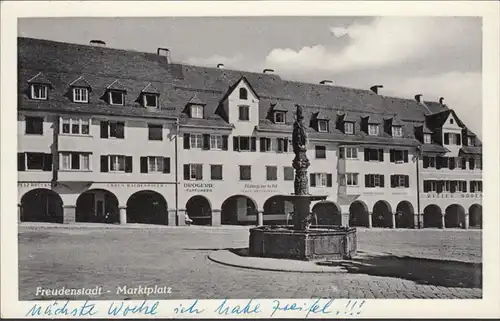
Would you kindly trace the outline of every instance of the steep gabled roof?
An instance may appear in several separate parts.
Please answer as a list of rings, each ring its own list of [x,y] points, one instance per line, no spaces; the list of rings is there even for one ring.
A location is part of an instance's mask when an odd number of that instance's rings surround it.
[[[116,79],[105,88],[109,90],[114,90],[127,91],[126,87],[122,85],[120,81],[117,79]]]
[[[41,72],[40,72],[31,78],[26,81],[29,83],[34,83],[41,84],[52,85],[51,83],[45,75]]]
[[[146,85],[147,86],[143,88],[141,92],[144,93],[159,94],[158,88],[157,90],[151,83],[149,83]]]
[[[437,128],[441,128],[444,124],[448,118],[451,113],[455,119],[456,119],[457,123],[460,127],[464,127],[464,126],[463,122],[459,119],[454,110],[450,109],[448,109],[434,114],[428,115],[427,116],[427,123],[430,129],[433,130]]]
[[[69,86],[76,87],[92,88],[91,87],[91,86],[83,76],[81,76],[79,77],[69,84]]]
[[[278,100],[277,102],[271,103],[272,111],[281,111],[286,112],[288,111]]]

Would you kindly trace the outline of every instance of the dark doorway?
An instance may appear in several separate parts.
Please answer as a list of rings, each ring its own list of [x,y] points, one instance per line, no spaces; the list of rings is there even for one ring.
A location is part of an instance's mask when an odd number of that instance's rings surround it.
[[[61,197],[54,191],[46,189],[35,189],[25,193],[21,200],[21,222],[40,222],[63,223],[63,203]]]
[[[168,218],[167,203],[162,195],[153,191],[139,191],[130,196],[129,200],[127,202],[127,223],[155,224],[160,225],[168,225]]]

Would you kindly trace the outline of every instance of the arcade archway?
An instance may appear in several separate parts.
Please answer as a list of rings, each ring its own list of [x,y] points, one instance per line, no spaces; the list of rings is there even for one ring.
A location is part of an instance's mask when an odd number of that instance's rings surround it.
[[[186,211],[190,219],[192,219],[194,225],[212,225],[212,211],[210,203],[207,198],[197,195],[199,196],[194,196],[189,199],[186,204]]]
[[[443,228],[442,223],[442,211],[440,207],[434,204],[433,204],[426,206],[423,213],[423,227],[426,228]]]
[[[474,204],[470,206],[469,211],[469,226],[471,227],[475,227],[482,228],[482,206],[478,204]]]
[[[452,204],[446,208],[445,215],[445,227],[448,228],[465,228],[465,212],[464,208],[460,205],[456,204]]]
[[[118,205],[119,203],[117,197],[109,191],[102,189],[93,189],[83,192],[78,198],[76,204],[76,221],[81,222],[118,223],[119,221],[119,212]]]
[[[263,213],[264,217],[263,218],[264,224],[283,224],[291,220],[291,215],[290,215],[293,211],[293,204],[289,201],[280,196],[273,196],[266,200],[263,206]]]
[[[360,201],[355,201],[350,205],[349,210],[349,226],[368,227],[369,227],[369,212],[367,206],[364,202]]]
[[[414,209],[411,203],[407,201],[402,201],[397,205],[396,212],[396,228],[414,228]]]
[[[63,202],[60,196],[52,190],[39,188],[32,190],[23,195],[21,199],[21,222],[40,222],[63,223]]]
[[[126,211],[127,215],[127,223],[157,224],[158,225],[168,225],[168,209],[166,200],[162,195],[154,191],[147,190],[141,191],[135,193],[130,196],[127,202],[127,207]]]
[[[392,211],[390,205],[385,201],[379,201],[374,204],[372,216],[372,226],[375,227],[392,227]]]
[[[225,200],[221,207],[221,224],[229,225],[233,225],[249,223],[255,223],[255,219],[249,219],[248,216],[257,214],[257,207],[255,201],[248,197],[243,195],[235,195],[230,197]]]
[[[341,211],[338,205],[332,202],[326,201],[324,202],[319,202],[313,206],[312,211],[316,216],[317,221],[317,225],[340,226],[342,225],[341,220]],[[314,220],[312,223],[315,224]]]

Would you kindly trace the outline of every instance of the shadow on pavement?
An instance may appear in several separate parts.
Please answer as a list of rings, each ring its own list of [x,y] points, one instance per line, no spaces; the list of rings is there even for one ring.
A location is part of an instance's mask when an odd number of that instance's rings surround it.
[[[348,273],[354,273],[378,276],[383,276],[410,280],[420,284],[439,286],[465,288],[482,288],[482,263],[473,263],[416,258],[412,257],[402,256],[384,255],[363,253],[349,261],[333,261],[317,262],[318,265],[333,266],[339,266],[345,268]]]

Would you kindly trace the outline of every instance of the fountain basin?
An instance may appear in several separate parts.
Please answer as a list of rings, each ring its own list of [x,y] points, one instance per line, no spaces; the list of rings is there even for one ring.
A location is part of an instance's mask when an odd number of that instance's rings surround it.
[[[301,260],[332,260],[349,259],[356,254],[357,249],[356,228],[348,227],[333,227],[313,226],[309,229],[305,231],[299,231],[293,230],[291,226],[274,226],[261,226],[250,229],[249,250],[249,255],[258,257],[281,258]]]

